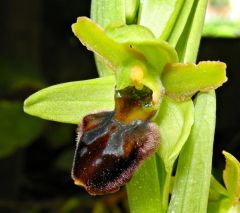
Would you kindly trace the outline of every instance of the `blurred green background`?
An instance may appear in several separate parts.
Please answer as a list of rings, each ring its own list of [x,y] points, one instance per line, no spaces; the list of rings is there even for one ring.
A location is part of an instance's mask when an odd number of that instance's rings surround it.
[[[89,16],[90,10],[90,0],[10,0],[6,1],[0,1],[0,24],[1,28],[0,39],[0,181],[0,212],[29,212],[33,213],[52,212],[108,213],[128,212],[127,197],[124,189],[112,195],[91,197],[81,188],[74,185],[70,175],[71,167],[75,145],[75,134],[76,126],[46,121],[23,114],[23,101],[31,94],[38,90],[47,86],[63,82],[95,78],[97,74],[92,53],[86,50],[74,36],[71,30],[71,25],[78,16]],[[227,62],[229,82],[217,91],[218,102],[217,123],[214,152],[213,173],[219,178],[225,163],[221,153],[224,148],[240,159],[240,57],[240,17],[231,18],[230,1],[224,0],[214,0],[209,7],[204,34],[199,53],[199,60],[219,60]]]
[[[205,26],[203,30],[203,35],[207,37],[213,37],[232,38],[239,37],[240,35],[240,1],[238,0],[209,0],[205,22]]]

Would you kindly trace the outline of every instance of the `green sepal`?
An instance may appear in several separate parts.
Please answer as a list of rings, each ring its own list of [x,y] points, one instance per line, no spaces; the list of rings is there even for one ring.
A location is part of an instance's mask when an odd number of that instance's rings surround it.
[[[185,64],[175,63],[166,65],[161,77],[167,95],[175,100],[180,101],[186,100],[191,98],[196,92],[200,91],[205,92],[220,87],[223,83],[227,81],[226,72],[226,64],[221,62],[213,62],[207,61],[205,62],[201,62],[197,65],[191,63]]]
[[[45,119],[55,121],[66,123],[79,124],[81,120],[85,115],[99,111],[108,111],[114,109],[114,90],[115,80],[114,76],[105,77],[89,80],[72,82],[60,84],[46,88],[30,96],[24,103],[24,111],[29,114]]]
[[[78,21],[72,25],[72,29],[74,33],[78,38],[81,42],[84,45],[90,50],[97,54],[100,57],[104,64],[108,65],[115,72],[117,68],[123,66],[127,61],[136,59],[134,58],[141,57],[138,53],[133,51],[130,47],[120,44],[107,36],[103,29],[98,25],[90,19],[86,17],[80,17],[76,20]]]

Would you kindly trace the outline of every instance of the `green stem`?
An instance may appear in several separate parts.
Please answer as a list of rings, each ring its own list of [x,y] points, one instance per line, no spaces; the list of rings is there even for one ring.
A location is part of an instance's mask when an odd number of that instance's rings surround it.
[[[157,162],[156,157],[158,156],[153,155],[150,159],[146,160],[143,164],[134,175],[131,181],[127,186],[127,190],[130,210],[131,210],[131,213],[161,213],[163,212],[162,207],[162,203],[160,187],[159,180],[158,181],[159,176],[157,168]]]
[[[173,167],[168,167],[168,169],[166,169],[166,168],[163,161],[159,155],[156,155],[156,161],[158,174],[158,178],[160,187],[161,197],[161,208],[162,206],[161,212],[166,212],[168,208],[169,198],[169,194],[171,182],[172,168]]]

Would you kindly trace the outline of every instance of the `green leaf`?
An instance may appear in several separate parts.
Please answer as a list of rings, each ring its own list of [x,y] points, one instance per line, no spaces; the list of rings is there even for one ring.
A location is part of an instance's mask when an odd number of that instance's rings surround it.
[[[168,212],[201,212],[205,213],[207,209],[207,205],[209,190],[211,174],[212,153],[213,147],[214,134],[215,126],[215,119],[216,103],[215,94],[213,91],[206,93],[199,93],[195,99],[195,108],[194,123],[189,137],[182,150],[180,154],[174,186],[170,203]]]
[[[160,38],[164,40],[166,40],[168,37],[177,18],[182,5],[184,1],[182,0],[152,0],[150,1],[141,1],[139,14],[138,21],[139,24],[147,27],[151,29],[153,32],[156,38]]]
[[[25,101],[24,106],[24,111],[31,115],[37,116],[44,119],[62,122],[66,123],[79,124],[83,116],[94,112],[99,111],[113,110],[114,106],[114,89],[115,81],[114,76],[106,77],[83,81],[70,82],[57,85],[46,88],[32,95]]]
[[[126,20],[127,24],[131,24],[135,22],[139,6],[139,4],[140,0],[125,0],[125,6]]]
[[[180,61],[186,63],[191,62],[195,62],[196,60],[199,46],[201,37],[201,34],[203,27],[206,9],[208,0],[195,0],[193,5],[185,27],[176,45],[174,45],[170,40],[169,42],[175,46],[176,46],[176,50],[177,50]],[[186,4],[189,1],[185,1]],[[183,10],[181,14],[185,14],[183,12]],[[193,0],[188,0],[191,1]],[[182,24],[181,22],[180,25]]]
[[[240,164],[238,160],[233,156],[229,153],[225,151],[223,151],[226,161],[226,164],[225,169],[223,173],[223,179],[228,192],[230,196],[233,200],[235,202],[240,202]]]
[[[201,62],[197,65],[188,63],[189,64],[183,64],[177,63],[166,65],[162,74],[162,81],[164,86],[166,90],[166,94],[170,97],[176,100],[183,100],[190,99],[196,92],[201,91],[208,91],[220,87],[223,83],[227,81],[226,72],[226,64],[221,62],[212,62],[209,61],[205,62]]]
[[[143,164],[136,172],[129,183],[127,185],[127,189],[129,205],[131,212],[132,213],[153,213],[162,212],[161,207],[161,200],[160,187],[158,179],[158,175],[155,156],[153,155],[150,159],[146,160]]]
[[[33,141],[37,137],[38,137],[42,130],[44,125],[44,121],[31,117],[27,116],[22,110],[22,104],[18,102],[14,102],[0,101],[0,121],[1,119],[0,127],[1,131],[0,132],[0,139],[1,137],[0,146],[0,158],[6,157],[14,152],[19,148],[25,147]]]
[[[181,10],[172,29],[171,34],[168,39],[169,43],[174,46],[176,46],[178,42],[180,37],[187,27],[186,26],[187,22],[191,21],[191,18],[190,13],[192,9],[194,2],[194,0],[186,0],[184,1],[183,1],[181,6]],[[196,32],[199,34],[200,34],[200,32]]]
[[[191,100],[183,102],[176,102],[164,96],[159,112],[158,116],[154,120],[159,127],[160,135],[160,141],[161,141],[158,153],[163,161],[167,171],[171,169],[182,148],[186,141],[190,133],[191,128],[194,121],[194,108],[193,104]]]
[[[104,28],[110,24],[113,24],[122,25],[126,24],[125,4],[125,0],[92,0],[91,3],[91,18],[102,27]]]

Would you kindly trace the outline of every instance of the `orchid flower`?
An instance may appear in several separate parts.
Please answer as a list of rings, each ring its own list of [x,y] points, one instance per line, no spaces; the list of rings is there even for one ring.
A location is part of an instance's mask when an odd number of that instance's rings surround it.
[[[226,64],[216,61],[208,61],[197,64],[189,63],[179,63],[177,52],[169,43],[155,37],[153,33],[146,27],[138,25],[110,25],[105,30],[89,18],[79,17],[76,23],[72,25],[73,32],[88,49],[96,54],[107,71],[108,76],[106,76],[91,80],[66,83],[53,86],[42,90],[32,95],[25,102],[24,111],[32,115],[51,120],[69,123],[79,124],[76,149],[73,166],[72,174],[75,184],[82,186],[92,195],[97,195],[115,192],[122,186],[129,181],[142,162],[159,149],[161,130],[157,121],[158,116],[162,109],[161,105],[164,97],[175,102],[183,102],[188,100],[199,91],[207,91],[218,88],[226,81]]]

